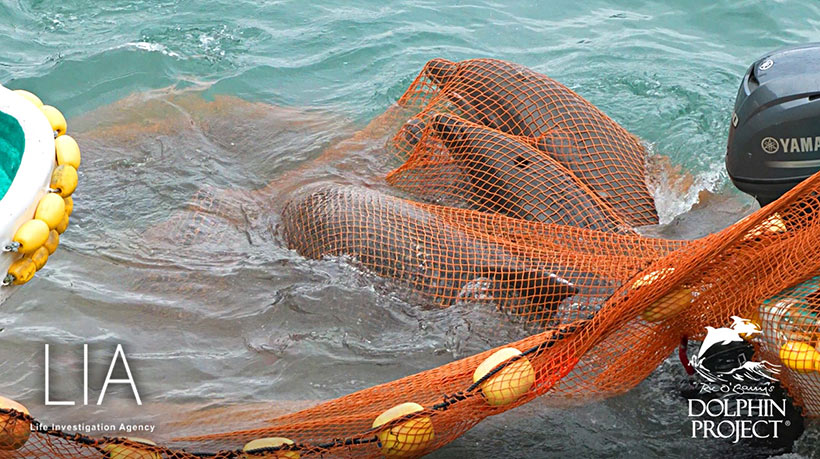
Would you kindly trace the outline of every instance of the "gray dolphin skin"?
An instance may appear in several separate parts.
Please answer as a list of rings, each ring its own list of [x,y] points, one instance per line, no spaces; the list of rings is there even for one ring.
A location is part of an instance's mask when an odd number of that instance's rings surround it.
[[[453,115],[445,114],[436,114],[432,117],[431,132],[442,141],[452,158],[470,182],[465,191],[476,210],[500,213],[525,220],[560,224],[601,231],[620,233],[629,233],[633,231],[607,205],[595,197],[594,193],[576,180],[571,172],[555,160],[544,153],[491,129],[473,123],[469,123]]]
[[[417,117],[413,117],[408,120],[401,129],[405,140],[412,148],[421,141],[425,124],[423,120]]]
[[[427,63],[423,72],[456,108],[462,118],[512,135],[539,138],[538,147],[559,161],[586,183],[607,202],[632,226],[658,224],[658,219],[653,199],[647,188],[645,180],[646,151],[640,141],[599,110],[569,89],[548,77],[518,65],[490,59],[473,59],[457,63],[441,59],[435,59]]]
[[[286,204],[282,214],[281,233],[288,246],[306,257],[316,259],[326,256],[347,255],[376,273],[405,283],[422,293],[435,297],[447,306],[462,297],[469,284],[483,279],[491,283],[488,292],[501,302],[516,303],[515,312],[526,306],[526,315],[539,314],[544,317],[551,317],[562,301],[578,293],[580,289],[562,276],[571,270],[548,266],[538,266],[514,255],[490,239],[482,240],[452,225],[420,205],[365,188],[332,184],[318,186],[302,192]],[[494,295],[513,295],[517,298],[500,298]]]

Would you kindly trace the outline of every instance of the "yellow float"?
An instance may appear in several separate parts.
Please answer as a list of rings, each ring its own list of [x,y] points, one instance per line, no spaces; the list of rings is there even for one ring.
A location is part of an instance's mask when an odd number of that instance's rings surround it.
[[[382,454],[388,457],[399,457],[416,455],[430,444],[434,438],[434,430],[432,420],[427,416],[419,416],[397,424],[382,430],[378,434]],[[399,418],[415,413],[423,411],[423,407],[417,403],[407,402],[395,406],[380,414],[373,422],[373,428],[377,428]]]
[[[51,188],[61,196],[65,198],[70,196],[75,190],[78,183],[78,175],[77,171],[73,166],[67,165],[60,165],[53,171],[50,183]]]
[[[779,352],[779,356],[783,364],[791,370],[803,373],[811,372],[820,369],[820,353],[812,345],[802,342],[789,340],[785,342],[781,347]]]
[[[75,169],[79,169],[81,161],[81,155],[79,147],[76,141],[70,135],[63,135],[55,139],[55,146],[56,160],[58,165],[66,165],[71,166]]]
[[[61,112],[53,106],[43,105],[40,109],[48,121],[52,129],[55,138],[64,134],[67,129],[67,123]]]
[[[684,287],[679,287],[674,289],[666,295],[652,303],[640,316],[645,320],[651,322],[657,322],[665,320],[675,316],[684,311],[691,303],[695,297],[694,293],[690,288]],[[651,285],[655,282],[673,273],[675,269],[670,267],[648,273],[636,280],[630,288],[637,289]]]
[[[683,287],[675,289],[663,297],[656,301],[641,314],[643,319],[650,322],[657,322],[665,320],[675,316],[684,311],[691,303],[694,298],[693,290]]]
[[[11,245],[13,251],[23,254],[27,254],[32,253],[43,245],[48,239],[50,229],[47,223],[38,219],[34,219],[23,224],[14,234],[13,241],[15,245]]]
[[[743,236],[743,240],[746,241],[755,239],[765,235],[771,235],[785,232],[787,229],[786,225],[778,213],[775,213],[753,228],[749,232]],[[747,216],[740,220],[740,222],[744,221],[749,218]]]
[[[132,445],[109,443],[102,448],[103,452],[106,453],[106,457],[110,459],[162,459],[161,453],[140,448]],[[137,443],[152,446],[158,446],[155,442],[147,439],[136,437],[127,437],[125,439],[132,443]]]
[[[37,265],[29,258],[25,257],[19,259],[12,263],[8,269],[8,271],[3,283],[4,286],[11,285],[21,285],[26,283],[32,279],[37,270]]]
[[[35,105],[38,109],[43,107],[43,103],[39,97],[28,91],[19,89],[14,91],[14,93],[21,96],[28,101]]]
[[[59,234],[63,234],[67,228],[68,227],[70,218],[68,214],[64,214],[64,215],[61,221],[55,228],[55,229]]]
[[[34,263],[38,272],[46,263],[48,259],[49,254],[48,250],[45,246],[41,246],[41,247],[31,254],[26,257],[31,259]]]
[[[510,363],[480,384],[480,388],[484,397],[490,405],[497,406],[506,405],[515,401],[529,391],[535,381],[535,371],[527,357],[522,357]],[[504,348],[497,351],[487,358],[478,366],[473,375],[473,381],[477,382],[483,378],[501,364],[523,354],[516,348]]]
[[[29,438],[31,429],[30,422],[22,420],[5,413],[0,413],[0,451],[16,450],[25,445]],[[28,415],[29,413],[26,407],[13,400],[0,396],[0,409],[5,410],[13,410]]]
[[[252,440],[243,447],[243,452],[250,453],[244,456],[248,459],[261,457],[270,458],[299,459],[301,454],[297,451],[281,450],[268,452],[256,454],[255,451],[264,449],[265,448],[273,448],[285,445],[294,445],[293,441],[287,438],[281,437],[270,437]]]
[[[55,229],[52,229],[49,234],[49,236],[44,246],[48,251],[50,255],[54,253],[59,245],[59,241],[60,235]]]
[[[73,198],[70,196],[64,198],[65,206],[65,214],[69,216],[73,213],[73,206],[74,208]]]
[[[42,268],[59,245],[61,235],[67,228],[74,204],[71,196],[77,187],[78,177],[77,170],[81,162],[81,154],[76,141],[66,134],[67,124],[64,116],[56,108],[43,104],[39,97],[25,90],[12,91],[0,85],[0,121],[5,143],[11,146],[5,151],[19,160],[19,166],[10,166],[3,171],[12,183],[5,182],[0,189],[0,277],[3,281],[0,296],[0,304],[15,290],[12,286],[26,283]]]
[[[35,212],[34,218],[41,220],[47,224],[50,230],[55,228],[62,220],[66,212],[65,199],[58,195],[53,193],[48,193],[41,198],[39,203]]]

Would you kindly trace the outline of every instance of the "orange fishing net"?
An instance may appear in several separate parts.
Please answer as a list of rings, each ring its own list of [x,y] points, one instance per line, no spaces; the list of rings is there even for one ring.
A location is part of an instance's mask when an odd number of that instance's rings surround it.
[[[586,402],[623,393],[638,384],[674,351],[683,336],[702,339],[706,326],[729,325],[734,314],[761,322],[763,332],[752,339],[761,358],[783,364],[780,378],[806,416],[820,416],[820,354],[815,350],[820,336],[820,281],[812,277],[820,274],[820,224],[813,214],[820,206],[820,176],[812,176],[777,201],[720,232],[695,241],[671,241],[642,237],[634,227],[658,223],[652,199],[646,187],[646,152],[640,141],[575,93],[551,79],[514,64],[492,60],[472,60],[456,63],[436,59],[427,64],[399,102],[402,119],[389,145],[404,162],[386,177],[397,193],[389,195],[360,186],[318,185],[300,190],[283,210],[281,234],[287,244],[309,258],[343,255],[445,307],[459,301],[479,301],[498,311],[498,320],[517,320],[533,328],[531,337],[480,354],[273,419],[240,409],[208,422],[193,416],[181,435],[163,447],[151,447],[119,439],[97,439],[57,432],[35,432],[23,447],[12,452],[0,450],[0,457],[98,457],[103,450],[113,457],[254,457],[418,456],[445,445],[485,418],[541,397],[555,406]],[[0,420],[7,439],[16,427],[33,421],[28,415],[5,411]],[[287,437],[293,444],[267,443],[241,451],[246,442],[265,437]],[[126,452],[121,456],[112,456],[111,448]]]

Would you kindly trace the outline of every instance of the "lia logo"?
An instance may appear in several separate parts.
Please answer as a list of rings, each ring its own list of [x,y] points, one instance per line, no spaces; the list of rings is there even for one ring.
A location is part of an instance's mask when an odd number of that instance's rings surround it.
[[[109,384],[125,384],[130,385],[137,405],[143,405],[125,353],[121,344],[117,344],[116,348],[108,369],[98,400],[96,404],[102,405]],[[50,392],[50,348],[49,344],[45,344],[45,405],[50,406],[74,406],[76,401],[70,400],[52,400]],[[88,344],[83,344],[83,405],[89,405],[89,351]],[[127,377],[123,379],[111,378],[119,360],[121,362]]]

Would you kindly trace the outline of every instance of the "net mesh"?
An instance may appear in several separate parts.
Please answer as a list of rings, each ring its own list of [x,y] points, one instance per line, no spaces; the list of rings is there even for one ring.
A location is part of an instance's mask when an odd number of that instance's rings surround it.
[[[355,185],[318,185],[301,188],[283,210],[280,232],[287,244],[308,258],[345,255],[370,270],[408,286],[444,308],[458,301],[481,301],[498,311],[498,320],[517,320],[533,328],[532,335],[520,341],[277,418],[238,408],[210,420],[192,416],[164,447],[36,429],[18,450],[0,449],[0,457],[98,457],[103,450],[112,457],[181,457],[418,456],[447,444],[483,419],[540,397],[558,407],[622,394],[639,383],[676,349],[682,337],[703,339],[706,326],[730,325],[733,315],[760,321],[763,332],[752,339],[759,358],[784,365],[779,377],[806,416],[820,416],[820,321],[820,253],[820,225],[813,212],[820,207],[820,176],[812,176],[774,202],[724,230],[690,242],[641,237],[633,227],[658,223],[652,199],[646,187],[646,151],[640,141],[568,88],[526,68],[496,60],[471,60],[455,63],[438,59],[429,62],[399,101],[401,124],[388,144],[403,163],[386,176],[394,195]],[[37,421],[22,413],[0,410],[0,440],[20,435],[18,428]],[[241,451],[246,442],[265,437],[287,437],[294,444]],[[242,420],[244,431],[226,428],[232,418]]]

